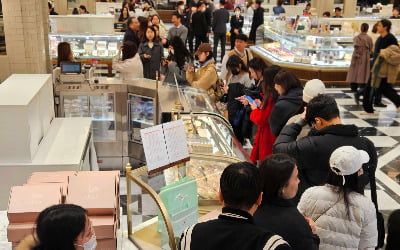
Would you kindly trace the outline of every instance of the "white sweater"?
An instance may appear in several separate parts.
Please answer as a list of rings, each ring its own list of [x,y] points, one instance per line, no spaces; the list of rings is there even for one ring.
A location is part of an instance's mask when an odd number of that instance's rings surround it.
[[[378,233],[377,229],[376,212],[375,207],[371,200],[365,196],[355,192],[351,192],[348,196],[349,202],[349,218],[346,213],[347,210],[342,197],[338,203],[339,194],[333,191],[330,185],[324,186],[318,186],[307,189],[302,196],[298,206],[299,211],[305,216],[314,220],[317,228],[317,233],[321,241],[320,246],[320,250],[342,250],[346,249],[373,250],[377,244]]]
[[[115,55],[113,59],[112,68],[120,72],[120,79],[125,80],[129,80],[137,78],[143,78],[143,67],[142,62],[138,53],[133,57],[122,61],[121,62],[119,54]]]

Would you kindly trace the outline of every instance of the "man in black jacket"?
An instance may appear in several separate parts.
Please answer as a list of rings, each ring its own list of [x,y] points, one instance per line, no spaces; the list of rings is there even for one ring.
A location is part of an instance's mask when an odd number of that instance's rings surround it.
[[[206,7],[204,3],[199,1],[198,5],[197,12],[192,15],[192,22],[191,24],[193,32],[195,36],[195,51],[197,50],[198,46],[202,43],[208,43],[208,39],[207,34],[209,31],[206,19],[205,10],[206,12]]]
[[[261,7],[261,3],[263,3],[259,0],[257,0],[255,4],[255,7],[251,29],[249,36],[249,39],[255,43],[256,35],[256,31],[258,27],[264,23],[264,8]]]
[[[225,9],[224,8],[225,2],[224,0],[220,0],[220,8],[213,13],[212,29],[214,33],[214,43],[213,54],[215,61],[217,57],[217,52],[219,41],[221,42],[221,62],[225,54],[226,40],[226,34],[227,30],[226,25],[229,21],[229,12]]]
[[[358,135],[358,128],[354,125],[346,125],[342,124],[339,114],[338,107],[334,98],[327,95],[320,94],[312,99],[308,102],[307,108],[302,118],[294,123],[286,125],[282,130],[276,140],[273,149],[273,153],[285,153],[295,158],[298,166],[300,182],[299,186],[298,197],[309,187],[324,184],[329,172],[329,159],[332,152],[339,147],[344,146],[352,146],[360,150],[364,150],[369,153],[370,161],[363,166],[365,175],[362,176],[365,184],[369,181],[371,186],[376,185],[375,180],[375,172],[377,165],[377,154],[374,144],[368,139]],[[297,141],[296,140],[302,128],[306,123],[306,119],[313,127],[309,135]]]
[[[125,33],[123,41],[133,41],[139,48],[140,41],[137,33],[139,30],[139,22],[137,18],[133,17],[129,17],[128,20],[127,25],[128,27]]]
[[[229,249],[252,250],[284,250],[293,249],[280,236],[264,230],[255,225],[253,219],[253,215],[262,200],[262,185],[259,171],[253,164],[246,162],[234,163],[227,167],[223,172],[220,179],[220,189],[219,198],[224,205],[222,212],[217,219],[193,225],[184,231],[181,238],[179,249],[184,250],[201,250],[205,249],[212,250]]]

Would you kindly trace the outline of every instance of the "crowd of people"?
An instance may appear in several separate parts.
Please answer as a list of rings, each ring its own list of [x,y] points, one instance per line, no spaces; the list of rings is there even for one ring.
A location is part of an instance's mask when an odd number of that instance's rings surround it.
[[[384,236],[383,218],[378,209],[375,175],[377,164],[377,154],[374,144],[368,139],[359,135],[357,126],[343,124],[340,117],[338,106],[334,98],[326,94],[324,83],[317,79],[310,80],[304,86],[294,73],[275,65],[267,66],[261,58],[255,57],[248,48],[249,37],[254,41],[255,32],[248,36],[242,33],[243,21],[240,7],[235,8],[235,14],[229,18],[225,0],[221,0],[216,11],[210,2],[188,3],[178,2],[171,19],[173,25],[168,32],[157,14],[144,17],[129,16],[130,6],[124,7],[121,17],[127,20],[127,29],[119,53],[113,58],[113,69],[119,71],[123,80],[143,77],[156,80],[158,72],[164,82],[188,85],[205,90],[216,103],[226,103],[226,110],[221,110],[231,125],[236,139],[242,144],[252,143],[251,163],[233,164],[225,169],[221,177],[220,198],[225,206],[217,220],[194,225],[185,231],[181,240],[181,249],[220,249],[221,243],[226,248],[238,246],[242,249],[373,249],[382,245]],[[363,95],[363,107],[367,113],[374,113],[373,102],[377,106],[382,105],[380,96],[385,95],[400,110],[400,97],[390,84],[395,82],[400,62],[400,51],[397,39],[390,33],[391,21],[383,18],[374,26],[378,36],[375,42],[366,34],[370,27],[365,22],[361,26],[359,35],[354,38],[354,52],[347,79],[354,93],[357,105]],[[71,49],[68,44],[60,43],[66,52],[59,51],[59,60],[73,60]],[[257,1],[255,5],[253,23],[262,22],[262,4]],[[231,50],[225,53],[226,25],[231,22]],[[217,71],[216,62],[219,43],[221,47],[221,73]],[[371,200],[364,195],[364,189],[368,183],[371,189]],[[214,36],[214,47],[207,40],[211,31]],[[274,11],[283,13],[282,0]],[[398,213],[393,215],[392,223],[398,224]],[[388,246],[398,239],[388,236]],[[341,17],[341,9],[335,9],[335,17]],[[169,52],[164,56],[165,47]]]

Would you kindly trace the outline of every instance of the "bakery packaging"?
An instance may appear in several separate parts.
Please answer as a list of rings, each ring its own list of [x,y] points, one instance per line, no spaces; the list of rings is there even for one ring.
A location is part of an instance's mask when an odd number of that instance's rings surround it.
[[[41,211],[48,207],[56,204],[60,204],[62,200],[61,189],[59,188],[49,188],[49,186],[45,184],[41,185],[37,185],[21,186],[15,186],[11,188],[11,189],[8,207],[8,218],[10,223],[24,223],[35,222],[38,216]]]
[[[33,172],[29,178],[27,182],[27,184],[38,183],[68,183],[68,177],[76,175],[76,171],[60,171],[56,172]]]
[[[97,239],[103,239],[116,238],[116,223],[115,216],[89,216],[90,221],[91,220],[94,231]]]
[[[97,240],[97,243],[96,250],[116,250],[117,248],[117,239],[115,238],[111,239],[101,239]]]
[[[70,176],[69,179],[68,190],[66,199],[66,203],[76,204],[83,207],[87,210],[89,215],[115,215],[117,211],[117,205],[118,200],[115,180],[115,176],[93,176]]]
[[[35,223],[15,223],[13,224],[9,224],[7,227],[7,237],[9,242],[19,242],[23,240],[26,236],[33,234],[35,226]]]

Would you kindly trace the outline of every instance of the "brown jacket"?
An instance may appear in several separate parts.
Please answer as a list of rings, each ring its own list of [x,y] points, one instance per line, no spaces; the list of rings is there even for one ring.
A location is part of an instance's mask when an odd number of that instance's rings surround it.
[[[186,74],[186,78],[189,83],[193,87],[199,88],[205,90],[211,95],[214,93],[214,88],[216,87],[216,83],[218,79],[217,71],[214,63],[214,59],[211,59],[207,64],[201,67],[195,72],[191,72],[187,71]]]
[[[346,82],[364,84],[368,82],[370,75],[370,56],[373,50],[373,43],[371,38],[366,33],[362,33],[353,38],[354,47],[354,51],[352,57],[351,64],[347,75]]]
[[[375,61],[374,65],[372,69],[371,86],[379,87],[382,78],[387,78],[387,83],[395,83],[399,72],[400,60],[400,50],[399,46],[395,45],[391,45],[385,49],[381,49],[378,57]],[[374,74],[378,69],[378,76],[374,78]],[[379,57],[383,58],[383,61],[380,63]],[[379,67],[379,69],[376,68]]]

